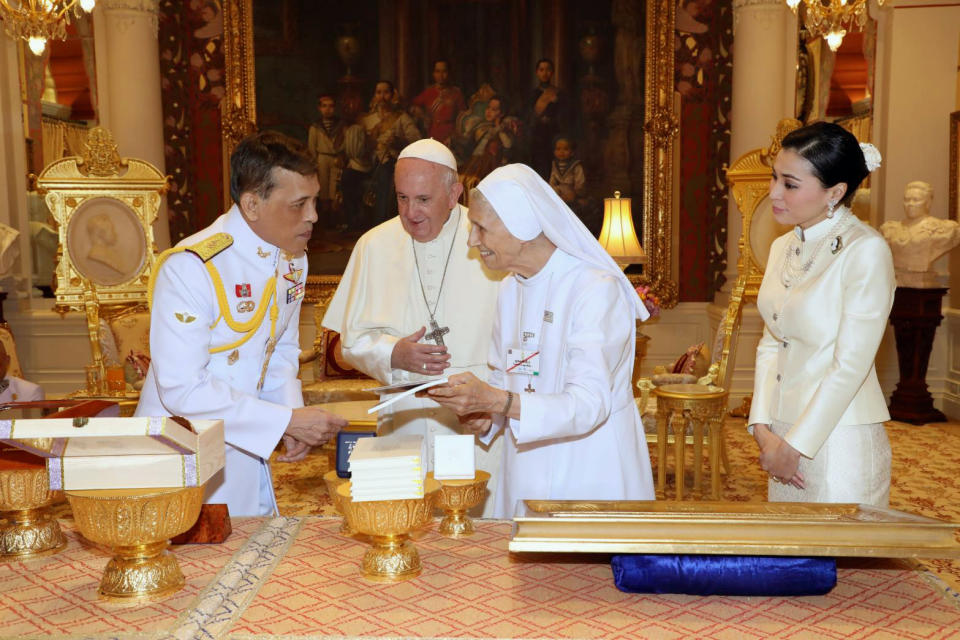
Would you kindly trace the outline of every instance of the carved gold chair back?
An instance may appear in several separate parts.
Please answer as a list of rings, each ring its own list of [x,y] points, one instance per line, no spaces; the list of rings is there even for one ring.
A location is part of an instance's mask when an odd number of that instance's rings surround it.
[[[90,130],[83,155],[61,158],[48,165],[36,179],[37,190],[43,195],[58,227],[55,309],[61,313],[80,311],[85,313],[93,363],[100,371],[100,381],[104,380],[104,360],[99,338],[101,316],[109,320],[116,313],[146,312],[148,283],[157,252],[152,226],[168,186],[168,178],[151,164],[141,159],[121,158],[109,130],[97,127]]]
[[[797,119],[780,120],[770,146],[753,150],[741,156],[728,168],[726,176],[730,191],[741,214],[741,231],[738,243],[739,255],[737,266],[737,277],[731,292],[727,310],[718,330],[715,348],[713,383],[728,390],[730,386],[744,305],[756,302],[771,244],[776,238],[790,229],[774,221],[769,195],[769,188],[773,161],[780,149],[783,137],[803,125]]]

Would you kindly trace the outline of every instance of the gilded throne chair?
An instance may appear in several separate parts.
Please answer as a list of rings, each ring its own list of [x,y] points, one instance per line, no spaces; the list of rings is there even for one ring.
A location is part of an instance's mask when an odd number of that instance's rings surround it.
[[[702,446],[706,443],[709,449],[711,479],[709,495],[712,499],[720,499],[719,465],[721,461],[728,474],[729,469],[723,432],[744,307],[756,301],[772,241],[789,230],[775,221],[768,195],[772,161],[780,149],[782,138],[802,124],[797,120],[785,119],[779,123],[770,147],[752,150],[739,158],[727,169],[727,179],[731,193],[741,214],[741,231],[738,243],[739,255],[736,280],[732,289],[726,311],[717,330],[711,363],[707,373],[692,384],[666,384],[654,387],[648,382],[645,390],[657,398],[656,437],[658,472],[656,485],[658,497],[663,497],[666,483],[666,456],[671,434],[674,451],[677,499],[684,498],[684,465],[686,444],[693,444],[695,492],[701,489]],[[740,412],[749,411],[749,396]]]
[[[57,225],[56,310],[62,314],[77,311],[85,314],[92,363],[87,370],[87,387],[74,395],[123,397],[134,402],[138,394],[126,384],[145,374],[149,358],[149,331],[148,284],[157,254],[152,226],[168,186],[167,177],[147,161],[121,157],[109,131],[97,126],[90,130],[83,154],[59,159],[48,165],[36,179],[37,191],[43,195]],[[128,364],[125,380],[110,379],[118,387],[107,389],[108,368],[114,370]]]

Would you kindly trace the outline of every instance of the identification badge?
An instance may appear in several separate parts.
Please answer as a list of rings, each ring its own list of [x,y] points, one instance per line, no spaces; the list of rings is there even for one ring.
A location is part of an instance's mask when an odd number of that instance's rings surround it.
[[[526,345],[523,347],[508,347],[507,349],[505,361],[507,365],[505,373],[514,374],[519,374],[531,376],[538,376],[540,365],[540,353],[538,345]]]
[[[303,298],[304,296],[304,283],[300,282],[287,289],[286,299],[288,304],[292,303]]]

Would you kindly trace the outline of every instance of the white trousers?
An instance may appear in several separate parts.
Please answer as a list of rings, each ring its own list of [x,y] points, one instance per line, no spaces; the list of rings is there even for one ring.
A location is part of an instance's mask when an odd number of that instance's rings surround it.
[[[771,478],[768,485],[768,501],[775,502],[856,503],[888,508],[891,470],[891,451],[884,424],[868,424],[864,425],[842,425],[836,427],[813,459],[800,456],[799,471],[804,479],[806,489],[800,490],[791,485],[776,482]],[[787,433],[792,425],[775,421],[770,427],[774,433],[782,437]]]

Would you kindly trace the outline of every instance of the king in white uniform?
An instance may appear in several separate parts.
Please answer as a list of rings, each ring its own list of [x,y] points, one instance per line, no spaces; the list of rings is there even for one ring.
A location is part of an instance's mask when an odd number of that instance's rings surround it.
[[[344,358],[363,372],[387,384],[437,375],[447,376],[467,370],[486,377],[489,342],[496,306],[497,287],[502,274],[486,270],[476,251],[468,248],[469,222],[466,208],[455,203],[462,188],[455,178],[456,161],[446,146],[427,138],[411,144],[401,153],[396,172],[400,215],[366,232],[356,245],[322,325],[341,334]],[[461,433],[458,416],[429,399],[410,397],[393,404],[378,415],[379,433],[424,434],[428,444],[428,464],[432,465],[434,435]],[[476,444],[477,467],[492,473],[488,489],[495,495],[501,446],[498,440],[488,445]],[[397,366],[395,349],[406,347],[412,340],[424,354],[422,364]],[[405,182],[413,167],[414,178],[428,178],[427,182],[409,188]],[[445,351],[429,335],[438,328]],[[430,196],[435,172],[439,178],[437,196]],[[438,361],[441,352],[450,355],[445,364]],[[433,202],[421,203],[420,198],[433,197]],[[422,326],[428,335],[416,337]],[[445,183],[447,170],[452,180]]]
[[[241,182],[234,197],[245,210],[236,205],[205,229],[189,237],[161,256],[151,281],[151,363],[135,415],[224,419],[226,447],[226,467],[206,485],[206,502],[227,503],[232,515],[260,515],[277,512],[267,459],[298,416],[310,415],[314,407],[304,409],[299,379],[299,319],[307,272],[305,246],[316,217],[315,203],[318,186],[312,159],[305,155],[293,171],[277,166],[269,167],[286,146],[297,144],[266,131],[245,147],[243,141],[232,159],[232,171],[242,182],[244,173],[237,159],[261,153],[268,169],[258,176],[272,175],[272,189],[253,183],[245,188]],[[301,458],[307,450],[296,444]],[[288,454],[294,442],[287,440]]]

